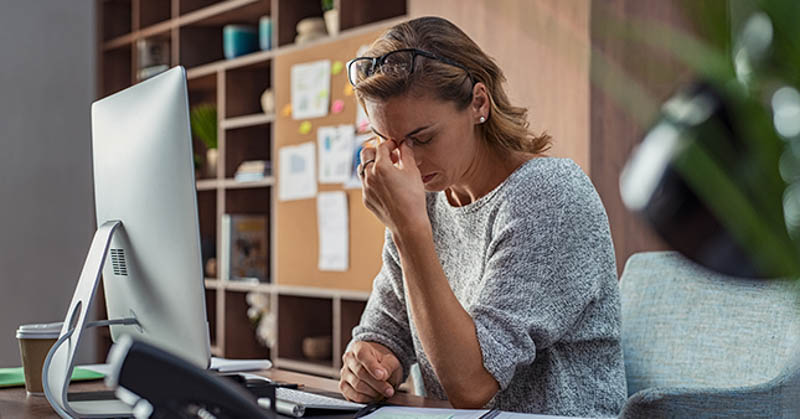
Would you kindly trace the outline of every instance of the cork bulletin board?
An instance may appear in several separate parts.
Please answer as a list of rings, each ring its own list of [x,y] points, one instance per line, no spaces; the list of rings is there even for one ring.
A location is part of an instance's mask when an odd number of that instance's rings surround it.
[[[380,269],[385,226],[363,206],[361,189],[345,189],[342,184],[317,184],[318,192],[335,191],[345,191],[348,199],[349,221],[349,269],[343,272],[323,271],[318,270],[319,251],[316,198],[276,202],[275,236],[276,280],[279,285],[301,286],[358,291],[371,291],[373,279]],[[282,111],[291,101],[291,69],[293,65],[322,60],[338,61],[344,64],[354,57],[360,46],[370,43],[380,35],[383,29],[372,29],[367,32],[347,36],[317,45],[283,53],[277,56],[274,63],[275,101],[278,114],[275,121],[274,150],[278,151],[283,147],[313,142],[316,151],[317,129],[322,126],[337,126],[343,124],[355,124],[357,103],[354,95],[348,94],[346,68],[337,74],[331,74],[330,87],[330,104],[342,99],[345,108],[339,113],[329,112],[326,116],[302,120],[296,120]],[[311,122],[312,129],[306,134],[301,134],[300,125],[305,121]],[[275,159],[276,168],[275,173],[280,173],[279,159]]]

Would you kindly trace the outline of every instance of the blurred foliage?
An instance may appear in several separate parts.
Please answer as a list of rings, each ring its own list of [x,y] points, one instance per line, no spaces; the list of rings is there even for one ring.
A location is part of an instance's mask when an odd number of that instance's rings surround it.
[[[194,136],[204,143],[207,149],[216,149],[218,145],[217,132],[217,111],[215,106],[210,104],[204,104],[193,107],[190,113],[191,128]]]
[[[685,0],[679,3],[688,18],[694,22],[694,29],[679,28],[654,20],[619,15],[607,10],[603,13],[604,29],[612,36],[650,48],[666,51],[694,73],[696,81],[661,105],[643,88],[643,84],[601,51],[592,49],[592,78],[625,110],[641,124],[653,127],[668,125],[679,134],[680,146],[670,161],[673,167],[748,255],[761,273],[768,276],[800,276],[800,91],[800,3],[796,0],[746,0],[712,1]],[[682,113],[681,109],[690,109],[692,113]]]

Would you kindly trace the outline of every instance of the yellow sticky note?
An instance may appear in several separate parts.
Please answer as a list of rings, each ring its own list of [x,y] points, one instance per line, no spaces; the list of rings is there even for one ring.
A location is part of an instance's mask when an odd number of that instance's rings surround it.
[[[292,106],[291,104],[287,104],[282,108],[281,112],[282,116],[288,117],[289,116],[292,114]]]
[[[333,75],[337,75],[342,72],[342,71],[344,67],[343,63],[340,61],[334,61],[331,68],[331,72]]]
[[[309,133],[310,132],[312,128],[312,124],[308,121],[303,121],[300,125],[298,131],[299,133],[304,135]]]
[[[353,86],[348,82],[346,82],[344,89],[344,95],[347,96],[353,96],[354,92],[353,90]]]

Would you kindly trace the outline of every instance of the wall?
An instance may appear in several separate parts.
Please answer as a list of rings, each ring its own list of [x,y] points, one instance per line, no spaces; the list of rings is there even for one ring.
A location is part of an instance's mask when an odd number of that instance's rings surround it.
[[[16,327],[22,323],[60,321],[64,316],[79,275],[94,228],[90,148],[90,107],[95,91],[95,41],[94,1],[51,1],[1,0],[0,5],[0,51],[3,55],[0,67],[0,177],[0,321],[0,367],[20,365],[19,353],[14,335]],[[84,342],[79,362],[94,360],[94,346],[90,340]]]
[[[537,132],[545,130],[555,139],[550,155],[571,158],[583,168],[585,172],[590,173],[589,132],[589,1],[477,0],[409,0],[409,14],[411,18],[429,15],[445,17],[460,27],[488,54],[495,59],[508,78],[507,90],[514,104],[528,107],[531,126]]]

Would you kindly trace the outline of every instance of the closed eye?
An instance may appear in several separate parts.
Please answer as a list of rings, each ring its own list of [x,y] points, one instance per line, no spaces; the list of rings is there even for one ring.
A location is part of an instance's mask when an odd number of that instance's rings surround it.
[[[421,139],[418,137],[409,137],[415,147],[416,146],[426,145],[428,144],[432,141],[433,137],[434,136],[430,136],[425,139]]]

